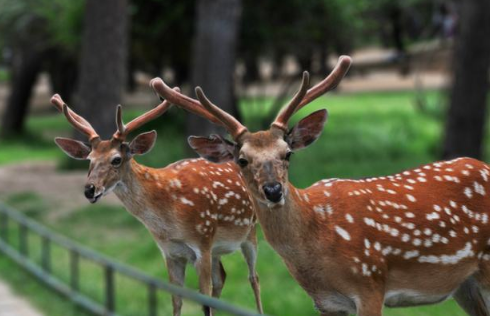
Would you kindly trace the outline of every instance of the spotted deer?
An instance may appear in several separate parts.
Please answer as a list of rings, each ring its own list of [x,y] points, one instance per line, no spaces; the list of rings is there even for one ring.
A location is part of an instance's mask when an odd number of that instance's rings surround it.
[[[167,101],[125,125],[122,119],[122,108],[118,105],[116,119],[118,128],[110,140],[101,140],[90,123],[70,109],[63,101],[59,95],[54,95],[51,100],[52,104],[62,111],[71,125],[88,137],[89,144],[66,138],[55,138],[56,143],[70,158],[90,160],[89,172],[85,187],[85,196],[91,203],[95,203],[103,196],[113,191],[123,203],[128,211],[147,227],[164,255],[171,283],[183,286],[185,277],[185,268],[188,262],[196,266],[199,276],[199,288],[202,293],[216,297],[220,296],[226,276],[220,257],[241,248],[249,270],[249,279],[254,292],[257,308],[263,314],[258,276],[255,268],[257,253],[256,220],[254,203],[236,166],[230,162],[218,166],[203,159],[192,159],[182,160],[160,169],[154,169],[137,163],[133,157],[149,152],[154,145],[156,138],[156,131],[139,134],[129,143],[125,140],[131,132],[161,115],[171,106]],[[173,315],[181,315],[182,298],[173,295]],[[204,307],[205,314],[212,314],[208,307]]]
[[[486,163],[468,158],[433,163],[392,175],[355,180],[343,179],[330,179],[322,180],[305,189],[296,188],[288,180],[289,161],[292,153],[313,143],[320,136],[327,118],[327,110],[319,110],[307,116],[289,130],[288,123],[291,116],[307,104],[338,85],[350,66],[351,58],[343,55],[331,74],[308,91],[309,75],[304,73],[301,88],[287,106],[282,109],[268,130],[252,133],[233,117],[210,102],[200,88],[196,88],[197,101],[168,88],[161,79],[156,78],[150,83],[157,92],[171,102],[202,116],[220,120],[234,140],[229,141],[217,136],[189,138],[189,144],[200,156],[217,163],[236,162],[257,204],[257,215],[267,240],[283,259],[291,274],[311,297],[322,315],[344,315],[355,313],[362,316],[380,316],[384,305],[390,307],[401,307],[437,303],[452,296],[470,316],[489,315],[488,309],[490,284],[490,234],[489,223],[490,201],[490,168]],[[195,111],[199,105],[206,113]]]

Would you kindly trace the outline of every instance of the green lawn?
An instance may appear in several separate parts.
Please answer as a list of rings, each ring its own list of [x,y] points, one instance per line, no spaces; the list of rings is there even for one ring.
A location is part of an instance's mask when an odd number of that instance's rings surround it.
[[[326,105],[329,111],[329,121],[320,140],[309,148],[298,153],[292,158],[290,179],[296,186],[305,187],[319,179],[331,177],[358,177],[382,175],[395,172],[437,159],[441,137],[442,124],[439,92],[428,93],[428,108],[424,111],[417,110],[412,93],[402,93],[370,93],[350,95],[330,95],[319,100],[296,116],[296,120],[306,113]],[[70,213],[53,221],[49,204],[40,197],[30,193],[13,195],[5,201],[61,233],[79,242],[140,269],[151,275],[166,279],[166,273],[160,253],[143,226],[129,215],[123,208],[100,205],[88,206]],[[262,288],[262,296],[266,313],[273,315],[317,315],[309,298],[290,276],[281,260],[260,235],[258,267]],[[28,126],[30,131],[43,131],[35,137],[0,143],[0,164],[28,159],[58,159],[62,156],[51,140],[53,135],[69,133],[68,125],[61,115],[29,119]],[[152,166],[162,166],[183,157],[185,153],[185,136],[179,129],[184,119],[181,112],[173,109],[168,115],[146,127],[159,129],[159,140],[152,153],[137,160]],[[65,303],[43,288],[4,258],[0,258],[0,276],[10,281],[16,289],[32,298],[34,304],[51,316],[78,315],[69,304]],[[247,280],[247,268],[239,253],[223,257],[228,276],[222,299],[250,308],[254,307],[253,296]],[[125,311],[125,315],[142,315],[141,302],[146,302],[145,293],[137,287],[122,279],[118,284],[118,306]],[[428,307],[386,310],[385,315],[397,316],[434,315],[449,316],[464,315],[452,300],[443,304]],[[83,269],[82,289],[102,299],[101,275],[94,266],[85,263]],[[254,124],[257,117],[264,110],[250,101],[244,101],[242,105],[245,121]],[[61,278],[68,278],[64,271],[67,260],[60,252],[55,271]],[[169,296],[163,295],[160,300],[161,315],[168,315],[171,309]],[[197,278],[193,268],[189,266],[187,285],[197,289]],[[187,303],[184,311],[186,315],[201,315],[198,306]],[[35,148],[30,147],[34,142],[40,144]],[[129,111],[128,118],[137,113]]]

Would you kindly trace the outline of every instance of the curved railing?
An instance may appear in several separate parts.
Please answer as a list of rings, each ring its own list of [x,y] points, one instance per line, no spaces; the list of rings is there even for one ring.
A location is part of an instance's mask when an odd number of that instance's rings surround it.
[[[164,291],[205,306],[234,315],[247,316],[258,316],[255,312],[248,311],[220,300],[203,295],[195,291],[174,285],[154,278],[126,265],[117,262],[99,253],[87,248],[52,231],[46,227],[5,205],[0,202],[0,251],[9,257],[47,285],[68,298],[83,309],[95,315],[106,316],[119,316],[116,310],[115,300],[116,296],[115,277],[118,274],[146,285],[148,293],[148,316],[157,316],[157,297],[158,291]],[[81,258],[88,260],[100,266],[104,272],[104,304],[100,303],[79,290],[80,265],[79,263]],[[69,285],[51,272],[52,265],[52,256],[51,251],[52,245],[56,245],[70,253]],[[41,264],[37,263],[29,258],[29,241],[28,234],[36,234],[41,240]],[[18,225],[17,247],[12,246],[12,236],[11,225]]]

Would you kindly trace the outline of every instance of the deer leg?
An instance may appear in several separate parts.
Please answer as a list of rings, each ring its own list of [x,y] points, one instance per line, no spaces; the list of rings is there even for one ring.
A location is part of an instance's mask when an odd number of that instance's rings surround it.
[[[211,292],[212,272],[211,274],[212,266],[212,262],[211,253],[210,249],[205,249],[202,253],[200,257],[196,261],[196,267],[199,277],[199,283],[200,293],[206,295],[211,296]],[[206,316],[212,316],[212,312],[209,306],[203,306],[203,311]]]
[[[224,269],[223,265],[219,257],[213,257],[212,260],[212,296],[216,298],[219,298],[223,289],[226,278],[226,273]]]
[[[362,295],[357,307],[357,316],[382,316],[382,312],[384,301],[384,293],[375,289],[369,289],[373,292],[368,293],[364,293],[364,295]]]
[[[184,286],[185,277],[185,273],[186,261],[182,259],[173,259],[166,257],[166,262],[169,275],[169,279],[170,283],[180,286]],[[173,314],[175,316],[180,316],[181,314],[182,302],[182,298],[172,294]]]
[[[257,239],[256,237],[255,226],[250,233],[247,239],[241,246],[242,253],[246,261],[249,271],[249,280],[253,289],[256,302],[257,309],[260,314],[263,314],[263,309],[260,294],[260,287],[258,274],[256,272],[257,246]]]
[[[456,301],[461,308],[470,316],[489,316],[488,310],[487,308],[479,286],[477,282],[474,278],[469,278],[459,287],[453,296]]]

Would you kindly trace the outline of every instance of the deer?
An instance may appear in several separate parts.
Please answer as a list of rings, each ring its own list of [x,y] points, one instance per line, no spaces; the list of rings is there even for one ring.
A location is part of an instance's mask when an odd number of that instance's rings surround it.
[[[200,88],[196,88],[197,100],[170,89],[160,78],[153,79],[150,84],[157,93],[174,104],[203,117],[217,119],[225,126],[231,140],[215,135],[204,137],[189,136],[188,143],[200,156],[218,165],[233,161],[238,167],[257,205],[257,216],[266,239],[283,260],[290,273],[311,298],[320,314],[324,316],[355,314],[362,316],[381,316],[384,307],[404,307],[438,303],[452,297],[469,316],[489,315],[490,291],[490,236],[489,223],[490,201],[490,167],[486,163],[470,158],[461,158],[424,165],[392,175],[357,179],[323,179],[304,189],[297,188],[288,180],[288,170],[292,154],[314,143],[322,133],[327,119],[327,111],[322,109],[309,114],[290,129],[288,123],[293,114],[338,85],[349,69],[352,59],[348,56],[341,56],[335,68],[325,79],[309,89],[309,75],[304,71],[300,89],[291,100],[278,114],[267,130],[251,132],[235,118],[212,103]],[[199,106],[205,113],[196,111]]]
[[[62,112],[70,124],[88,138],[88,143],[72,139],[57,137],[54,142],[71,158],[91,161],[84,190],[85,196],[90,203],[95,203],[110,192],[114,192],[130,214],[137,218],[148,230],[163,254],[171,283],[182,287],[185,279],[185,269],[188,262],[196,267],[199,277],[199,290],[203,294],[219,298],[225,282],[226,274],[220,257],[240,249],[248,266],[249,280],[253,290],[258,311],[263,314],[258,275],[256,269],[257,249],[255,205],[236,166],[231,163],[218,166],[200,158],[177,161],[164,168],[156,169],[139,164],[134,158],[149,152],[155,144],[157,133],[152,131],[139,134],[130,142],[125,141],[130,133],[165,113],[171,105],[167,100],[125,125],[122,118],[122,107],[118,105],[116,113],[117,130],[110,140],[102,140],[90,123],[67,106],[57,93],[51,99],[51,103]],[[174,294],[172,298],[174,316],[181,315],[182,299]],[[205,315],[212,315],[210,308],[203,306]]]

